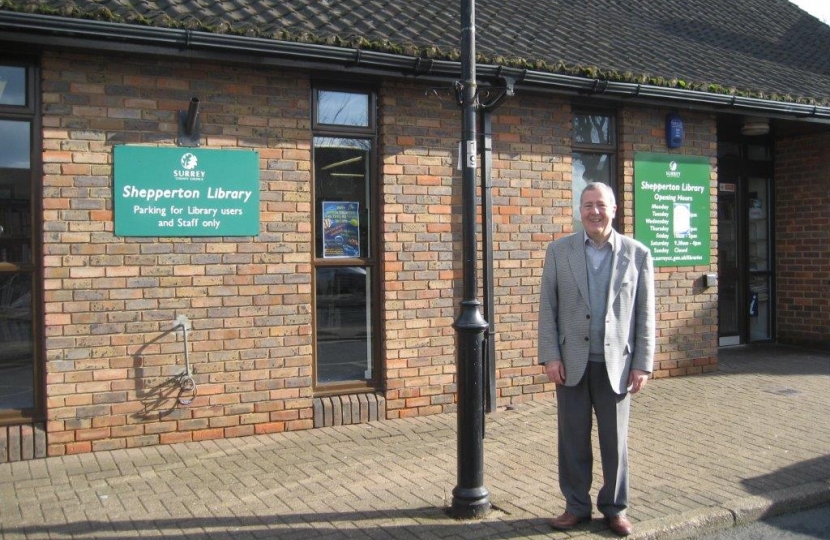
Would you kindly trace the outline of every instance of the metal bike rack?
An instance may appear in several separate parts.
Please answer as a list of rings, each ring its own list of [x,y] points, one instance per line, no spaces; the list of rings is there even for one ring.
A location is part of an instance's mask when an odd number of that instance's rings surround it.
[[[197,386],[192,376],[189,359],[188,331],[190,330],[191,326],[190,320],[184,315],[178,315],[175,322],[174,330],[181,328],[183,335],[185,366],[185,372],[177,377],[181,391],[180,397],[177,399],[181,405],[189,405],[195,398],[197,394]]]

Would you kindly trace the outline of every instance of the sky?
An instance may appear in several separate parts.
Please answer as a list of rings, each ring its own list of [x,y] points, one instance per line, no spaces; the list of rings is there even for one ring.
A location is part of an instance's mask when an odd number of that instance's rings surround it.
[[[791,0],[791,2],[799,6],[803,10],[807,12],[828,24],[830,24],[830,2],[827,0]]]

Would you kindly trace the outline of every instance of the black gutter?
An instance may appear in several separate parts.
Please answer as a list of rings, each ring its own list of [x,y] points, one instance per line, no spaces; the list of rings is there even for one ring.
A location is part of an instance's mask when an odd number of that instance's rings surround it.
[[[149,54],[208,58],[248,64],[347,71],[351,73],[410,78],[450,82],[459,79],[461,62],[420,58],[382,52],[242,36],[227,35],[183,29],[173,29],[5,11],[0,11],[0,40],[40,46],[46,45],[87,49],[99,53],[107,50],[136,52],[146,47]],[[713,111],[830,123],[830,107],[657,86],[481,64],[476,66],[479,80],[496,81],[509,76],[516,80],[516,89],[561,94],[593,95],[607,99],[618,99],[653,105],[686,106]]]

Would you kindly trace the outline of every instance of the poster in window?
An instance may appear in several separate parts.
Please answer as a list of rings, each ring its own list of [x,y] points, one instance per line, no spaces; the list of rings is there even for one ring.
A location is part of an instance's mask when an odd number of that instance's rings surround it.
[[[358,257],[360,253],[359,226],[359,202],[344,202],[324,201],[322,205],[323,231],[323,252],[324,258]]]
[[[765,216],[762,200],[758,198],[756,193],[752,192],[754,193],[750,193],[749,206],[749,218],[753,220],[763,219]]]

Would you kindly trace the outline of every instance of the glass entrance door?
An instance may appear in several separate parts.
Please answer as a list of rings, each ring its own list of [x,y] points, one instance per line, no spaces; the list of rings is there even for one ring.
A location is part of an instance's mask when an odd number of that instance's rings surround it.
[[[719,329],[719,346],[740,344],[742,333],[742,320],[740,306],[744,306],[743,290],[741,285],[739,232],[740,215],[736,183],[726,182],[720,182],[719,187],[718,201],[719,265],[718,289]]]
[[[718,177],[718,258],[719,346],[726,346],[773,339],[774,283],[772,228],[772,146],[770,142],[743,137],[733,132],[731,138],[727,127],[719,140]]]
[[[769,210],[770,206],[770,184],[767,178],[753,177],[748,180],[747,236],[748,260],[748,293],[749,341],[761,341],[771,339],[771,288],[773,276],[771,271]]]

